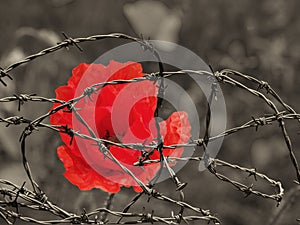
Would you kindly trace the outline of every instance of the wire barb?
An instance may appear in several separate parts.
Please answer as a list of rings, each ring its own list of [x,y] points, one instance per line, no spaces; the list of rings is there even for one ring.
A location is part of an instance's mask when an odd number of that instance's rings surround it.
[[[14,79],[8,74],[6,70],[1,67],[0,68],[0,81],[4,86],[8,86],[7,85],[3,80],[4,77],[8,77],[11,81],[12,80]]]
[[[83,52],[83,50],[78,44],[75,39],[72,38],[67,35],[63,32],[62,33],[62,34],[65,38],[65,40],[57,44],[60,44],[64,46],[67,50],[69,50],[69,46],[73,46],[74,45],[79,51]]]

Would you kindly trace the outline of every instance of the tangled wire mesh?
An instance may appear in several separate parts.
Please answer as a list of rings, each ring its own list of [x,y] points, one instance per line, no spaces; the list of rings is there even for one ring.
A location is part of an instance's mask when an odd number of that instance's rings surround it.
[[[62,223],[81,224],[127,224],[154,223],[177,224],[198,220],[220,224],[220,219],[208,210],[190,204],[185,200],[184,191],[186,184],[180,180],[171,167],[167,167],[169,161],[195,161],[206,160],[209,172],[222,182],[227,182],[239,191],[244,193],[245,197],[252,195],[274,200],[279,204],[283,200],[284,190],[281,182],[272,179],[265,174],[261,173],[255,168],[248,168],[218,159],[206,158],[202,156],[182,157],[165,157],[162,153],[162,148],[173,148],[184,147],[188,148],[203,147],[204,153],[208,142],[234,134],[246,129],[257,129],[274,123],[278,123],[287,147],[291,162],[295,171],[296,179],[295,183],[299,186],[300,178],[299,164],[294,153],[293,146],[284,121],[292,120],[296,122],[300,122],[300,115],[277,94],[268,83],[237,71],[227,69],[209,73],[205,71],[182,70],[169,72],[162,70],[164,65],[160,64],[160,71],[155,73],[147,74],[143,77],[126,80],[114,80],[95,84],[86,88],[81,95],[68,101],[31,94],[15,94],[11,96],[0,98],[1,104],[12,102],[18,102],[18,111],[24,103],[36,102],[41,103],[46,102],[60,104],[33,120],[15,115],[4,118],[0,118],[0,122],[7,126],[17,126],[22,124],[26,125],[20,138],[23,165],[31,184],[31,188],[25,187],[25,182],[20,187],[8,180],[0,179],[0,217],[5,220],[7,224],[13,224],[16,220],[20,220],[37,224],[58,224]],[[80,120],[80,116],[74,107],[79,100],[89,97],[106,86],[111,85],[139,82],[146,80],[157,83],[159,88],[158,95],[159,99],[163,99],[164,87],[164,78],[176,75],[183,75],[187,73],[192,73],[200,76],[216,78],[217,82],[222,85],[229,85],[243,90],[247,93],[261,99],[274,112],[269,115],[262,115],[256,118],[249,116],[249,121],[234,127],[230,128],[215,136],[210,136],[208,131],[203,138],[192,140],[185,144],[166,146],[157,144],[151,146],[140,143],[127,144],[99,138],[95,134],[87,135],[66,126],[59,126],[46,123],[45,120],[54,114],[67,107],[70,111],[74,112],[84,126],[88,127],[84,120]],[[122,211],[111,211],[112,200],[115,194],[109,194],[103,207],[97,208],[90,212],[83,211],[80,215],[68,211],[59,206],[52,203],[35,179],[30,169],[30,165],[26,157],[26,142],[28,137],[41,128],[67,134],[71,139],[75,137],[92,141],[98,146],[100,151],[121,168],[124,172],[130,176],[142,187],[143,191],[135,196]],[[160,153],[160,159],[152,160],[147,157],[141,158],[134,165],[139,166],[154,163],[160,163],[161,167],[166,166],[175,185],[173,191],[179,194],[177,198],[172,197],[167,193],[161,193],[153,186],[144,184],[129,170],[120,163],[109,150],[108,145],[114,145],[122,148],[143,149],[157,149]],[[7,81],[14,79],[10,72],[20,66],[29,63],[39,57],[43,57],[58,50],[75,46],[78,50],[83,51],[78,43],[89,42],[106,39],[125,39],[139,43],[145,50],[149,50],[155,53],[152,45],[146,40],[119,33],[113,33],[80,38],[71,38],[64,34],[65,39],[56,45],[43,50],[11,65],[6,68],[0,68],[0,82],[7,87]],[[148,196],[148,200],[153,199],[165,202],[178,207],[178,212],[171,211],[169,217],[162,216],[153,211],[141,213],[130,212],[131,207],[140,200],[142,196]],[[239,182],[220,172],[222,167],[237,171],[241,173],[254,178],[253,182],[267,182],[274,191],[270,193],[256,189],[253,184],[249,185]],[[35,211],[42,211],[47,213],[49,220],[41,220],[35,217]],[[162,102],[158,101],[155,112],[157,116]],[[211,96],[215,96],[216,88],[212,84],[211,91]],[[208,111],[206,116],[209,124],[210,112]],[[22,212],[21,208],[27,208],[26,215]],[[158,143],[161,138],[158,131]],[[159,127],[159,121],[155,123]]]

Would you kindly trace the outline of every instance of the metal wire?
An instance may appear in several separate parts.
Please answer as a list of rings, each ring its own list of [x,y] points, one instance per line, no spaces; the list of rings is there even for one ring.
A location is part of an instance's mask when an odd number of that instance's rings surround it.
[[[230,69],[226,69],[212,73],[204,71],[183,70],[168,72],[164,71],[161,61],[159,64],[160,72],[147,74],[143,77],[129,80],[115,80],[91,85],[84,90],[82,94],[68,101],[64,101],[31,94],[17,94],[0,98],[0,103],[5,104],[9,102],[18,102],[18,110],[25,104],[32,102],[40,102],[57,103],[58,106],[32,120],[16,115],[5,118],[0,118],[0,122],[7,126],[17,126],[22,124],[26,125],[20,138],[23,166],[30,181],[32,189],[25,188],[24,185],[18,186],[7,180],[0,179],[0,216],[9,224],[13,224],[17,219],[28,222],[39,224],[62,224],[66,223],[77,224],[129,224],[152,223],[179,224],[183,222],[198,220],[219,224],[220,220],[209,211],[185,202],[184,193],[185,183],[181,182],[173,170],[168,166],[171,161],[198,161],[204,158],[199,156],[180,158],[165,157],[162,153],[162,149],[183,147],[190,148],[198,146],[206,146],[208,142],[237,133],[243,130],[252,128],[261,129],[266,126],[270,126],[277,122],[283,135],[287,148],[298,182],[300,182],[300,176],[299,167],[287,129],[284,121],[291,120],[300,121],[300,115],[279,96],[268,83]],[[160,132],[159,121],[155,121],[158,135],[156,142],[149,145],[142,143],[134,143],[126,144],[98,138],[76,110],[75,106],[78,101],[84,98],[89,97],[108,85],[114,85],[138,82],[149,80],[159,85],[158,100],[155,112],[156,118],[161,107],[164,91],[164,78],[176,75],[182,75],[188,73],[193,73],[200,76],[215,77],[221,85],[230,85],[263,100],[266,105],[274,112],[270,115],[262,115],[256,118],[249,116],[249,121],[235,127],[230,128],[215,136],[209,136],[209,132],[202,138],[191,140],[187,143],[169,146],[164,145]],[[96,209],[90,212],[83,211],[81,215],[70,212],[52,203],[36,182],[30,169],[30,165],[26,157],[26,143],[28,136],[37,131],[37,128],[47,129],[51,131],[64,133],[69,135],[71,139],[75,136],[83,140],[89,140],[98,146],[100,151],[106,154],[107,158],[111,160],[130,176],[142,187],[143,191],[135,196],[122,211],[114,211],[110,209],[112,202],[113,195],[110,195],[104,207]],[[208,170],[219,180],[230,184],[246,196],[253,194],[260,197],[274,200],[279,204],[283,198],[284,190],[280,181],[276,181],[261,173],[255,168],[247,168],[217,159],[209,159]],[[179,195],[178,199],[169,196],[155,189],[155,179],[148,185],[139,180],[131,171],[122,165],[106,146],[113,145],[124,148],[138,149],[146,152],[158,150],[161,158],[152,161],[147,157],[142,158],[133,165],[142,166],[152,163],[159,163],[161,168],[166,167],[174,184],[174,191],[178,191]],[[101,40],[110,38],[131,40],[140,43],[142,47],[153,52],[159,57],[152,45],[146,40],[119,33],[114,33],[103,35],[98,35],[82,38],[72,38],[64,34],[66,39],[56,45],[43,50],[11,65],[6,68],[0,68],[0,81],[3,85],[7,86],[7,78],[11,80],[15,77],[11,73],[15,68],[28,63],[39,57],[43,57],[58,50],[74,46],[81,51],[80,43]],[[171,212],[171,217],[163,217],[151,212],[140,213],[130,212],[131,207],[139,201],[143,195],[156,200],[166,202],[179,207],[178,213]],[[44,122],[49,116],[67,108],[73,111],[76,117],[89,131],[89,135],[81,133],[66,126],[57,126]],[[253,184],[247,185],[234,180],[218,171],[221,166],[255,178],[253,182],[265,181],[275,190],[269,194],[262,190],[255,189]],[[34,213],[37,209],[49,213],[49,218],[57,217],[56,219],[42,220],[36,219]],[[18,208],[25,208],[30,209],[31,213],[23,215]],[[208,131],[210,112],[208,111],[206,117]],[[256,85],[258,89],[253,89],[250,85]],[[186,209],[190,210],[195,214],[187,213]],[[236,76],[243,81],[235,79]]]

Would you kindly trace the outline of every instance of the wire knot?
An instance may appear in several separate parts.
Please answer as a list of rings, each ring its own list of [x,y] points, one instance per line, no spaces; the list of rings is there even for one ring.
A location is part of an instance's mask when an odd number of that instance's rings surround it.
[[[179,224],[180,224],[182,220],[182,215],[180,214],[176,215],[173,216],[173,217],[178,225]]]
[[[99,150],[106,156],[109,151],[107,147],[101,142],[103,141],[98,141],[97,145],[98,145]]]
[[[94,87],[87,87],[84,91],[84,93],[83,91],[84,96],[88,97],[90,100],[91,102],[92,100],[91,95],[97,92],[97,89]]]
[[[154,224],[154,221],[153,216],[154,212],[153,209],[151,213],[143,214],[142,219],[143,222],[148,222],[152,224]]]
[[[204,143],[204,139],[200,138],[202,139],[198,139],[193,142],[198,146],[202,146]]]
[[[14,94],[14,95],[18,100],[19,101],[18,106],[18,111],[20,111],[21,105],[25,104],[23,103],[28,101],[31,100],[31,97],[37,95],[35,94],[19,94],[21,95]]]
[[[150,42],[150,38],[148,38],[148,40],[143,37],[143,35],[141,35],[141,39],[140,43],[143,50],[145,51],[150,50],[153,54],[154,50],[154,47],[152,43]]]
[[[68,50],[69,50],[69,46],[75,46],[79,51],[83,52],[83,49],[77,44],[76,40],[75,40],[67,35],[63,32],[62,33],[62,34],[65,38],[65,40],[57,44],[61,44],[65,46],[64,47]]]
[[[260,85],[259,83],[257,90],[259,89],[263,89],[263,88],[267,90],[267,94],[268,93],[270,89],[270,84],[269,86],[268,82],[262,81],[260,81]]]
[[[255,124],[256,131],[257,131],[259,126],[263,126],[267,124],[267,121],[265,117],[261,117],[257,119],[252,116],[253,121]]]
[[[13,124],[14,125],[20,125],[22,123],[23,119],[23,117],[15,116],[13,117],[11,117],[10,120]],[[8,126],[7,127],[11,124],[10,123],[6,125]]]
[[[276,114],[276,120],[281,124],[279,125],[284,126],[283,112],[280,112]]]
[[[23,117],[15,116],[7,118],[6,119],[0,118],[0,122],[4,122],[8,123],[6,125],[6,127],[9,127],[11,125],[20,125],[22,123],[23,119]]]
[[[249,175],[247,176],[249,177],[253,176],[256,182],[257,180],[257,171],[255,167],[254,169],[252,169],[248,170]]]
[[[251,186],[242,189],[245,194],[245,197],[243,198],[246,198],[251,194],[253,193],[253,189],[251,188],[253,188],[253,184],[249,185]]]
[[[156,81],[158,77],[158,74],[156,73],[149,73],[151,74],[147,74],[147,76],[145,76],[148,80],[152,81]]]

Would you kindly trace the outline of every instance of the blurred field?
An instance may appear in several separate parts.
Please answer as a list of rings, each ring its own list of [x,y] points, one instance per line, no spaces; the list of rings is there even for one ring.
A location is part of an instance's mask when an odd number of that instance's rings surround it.
[[[4,67],[40,50],[53,45],[63,40],[62,31],[73,37],[81,37],[97,34],[105,34],[113,32],[120,32],[135,36],[142,34],[153,39],[162,39],[175,42],[188,48],[200,56],[216,70],[231,68],[266,81],[279,93],[282,98],[299,112],[300,78],[298,74],[300,67],[300,1],[294,0],[252,0],[230,0],[146,1],[47,0],[43,1],[33,0],[21,1],[0,0],[0,66]],[[198,163],[190,162],[177,175],[188,184],[185,190],[187,202],[209,210],[214,213],[227,225],[241,225],[266,224],[276,209],[276,202],[251,195],[247,198],[228,184],[221,182],[208,172],[198,173]],[[55,88],[66,83],[72,68],[82,62],[92,62],[102,53],[125,42],[119,40],[112,39],[79,45],[84,49],[83,54],[75,48],[59,51],[36,60],[13,71],[13,81],[8,82],[8,87],[0,86],[0,97],[11,96],[16,93],[34,93],[40,96],[55,97]],[[98,190],[83,192],[71,184],[62,176],[64,169],[56,154],[56,147],[61,144],[59,134],[42,129],[28,138],[27,153],[34,176],[53,202],[69,210],[80,214],[83,208],[89,210],[102,206],[106,194]],[[284,187],[287,192],[294,186],[295,173],[291,165],[287,149],[278,126],[275,122],[272,126],[264,127],[255,132],[255,129],[247,130],[226,138],[218,157],[227,161],[253,168],[283,182]],[[5,128],[5,124],[1,124],[0,133],[0,178],[8,179],[20,185],[26,177],[21,162],[20,148],[18,140],[23,127],[11,127]],[[225,85],[223,90],[225,96],[228,114],[228,128],[251,119],[248,115],[259,116],[269,112],[262,106],[261,101],[248,95],[240,90]],[[24,104],[19,113],[17,103],[7,104],[1,103],[0,116],[22,115],[32,119],[46,112],[52,106],[48,103]],[[300,217],[300,197],[298,193],[275,224],[296,224],[296,219]],[[113,210],[121,210],[130,200],[134,194],[131,189],[126,189],[115,196]],[[299,124],[287,123],[297,158],[300,159]],[[169,213],[169,209],[161,205],[155,205],[155,211]],[[167,190],[171,182],[167,181],[159,185],[162,190]],[[231,173],[232,177],[240,178],[247,182],[247,178]],[[139,210],[144,205],[138,205]],[[24,224],[19,221],[15,224]]]

